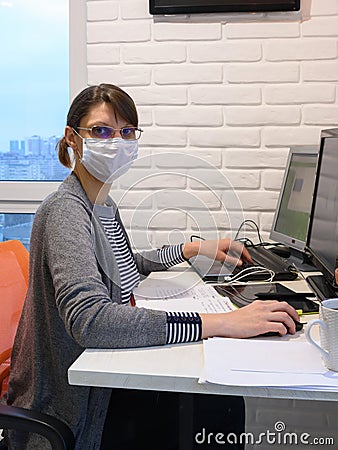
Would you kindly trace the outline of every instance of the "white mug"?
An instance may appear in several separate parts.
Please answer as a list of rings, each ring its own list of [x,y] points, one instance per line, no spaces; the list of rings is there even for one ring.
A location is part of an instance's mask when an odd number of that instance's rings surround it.
[[[328,369],[338,372],[338,298],[323,300],[320,306],[320,318],[311,322],[305,330],[305,334],[308,341],[320,350],[325,364]],[[311,330],[314,325],[320,325],[320,345],[311,338]]]

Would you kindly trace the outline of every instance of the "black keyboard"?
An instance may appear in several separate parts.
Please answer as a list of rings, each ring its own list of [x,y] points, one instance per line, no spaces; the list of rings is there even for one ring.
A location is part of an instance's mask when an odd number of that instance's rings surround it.
[[[298,274],[296,269],[282,258],[262,246],[256,246],[247,248],[253,260],[253,264],[245,263],[240,267],[236,267],[233,273],[235,274],[240,273],[246,268],[263,267],[274,272],[273,281],[285,281],[297,279]],[[251,273],[248,270],[245,279],[256,280],[267,280],[268,274],[263,272]],[[243,277],[242,281],[244,281]]]
[[[285,281],[297,279],[298,274],[296,269],[279,256],[268,250],[262,246],[248,247],[253,260],[253,264],[244,262],[241,267],[233,267],[233,265],[228,265],[219,261],[213,261],[206,257],[201,255],[190,259],[189,262],[205,282],[221,282],[227,279],[231,279],[234,275],[241,274],[240,281],[268,281],[271,277],[270,273],[266,270],[248,270],[243,272],[244,269],[253,268],[256,266],[263,267],[274,272],[273,281]]]

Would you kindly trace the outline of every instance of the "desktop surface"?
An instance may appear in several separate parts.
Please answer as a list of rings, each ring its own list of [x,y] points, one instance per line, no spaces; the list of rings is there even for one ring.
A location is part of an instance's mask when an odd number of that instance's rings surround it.
[[[115,388],[157,390],[161,391],[204,394],[231,395],[236,395],[248,397],[256,397],[294,399],[302,399],[338,401],[338,393],[324,390],[298,389],[290,387],[286,388],[280,388],[244,386],[228,386],[209,383],[199,383],[203,367],[203,343],[194,343],[157,347],[129,349],[86,349],[69,369],[68,374],[70,384],[86,386],[95,386]],[[182,287],[185,278],[188,284],[201,282],[200,278],[191,269],[187,269],[187,265],[183,264],[179,279]],[[288,281],[284,284],[295,291],[309,289],[304,280]],[[263,339],[280,339],[287,342],[305,340],[304,330],[294,335],[288,335],[281,338],[260,338]],[[168,272],[158,272],[154,275],[155,279],[161,277],[171,277],[175,275],[169,270]]]
[[[174,392],[204,394],[235,395],[250,397],[275,398],[303,399],[337,401],[338,393],[325,390],[300,389],[289,387],[285,388],[271,387],[239,386],[233,385],[229,386],[210,383],[199,383],[199,379],[202,373],[203,363],[203,343],[192,343],[172,346],[122,350],[92,349],[85,350],[69,369],[68,376],[70,384],[87,386],[132,389],[153,390]],[[282,338],[260,338],[263,339],[281,339],[285,341],[305,340],[303,331],[293,336],[289,335]]]

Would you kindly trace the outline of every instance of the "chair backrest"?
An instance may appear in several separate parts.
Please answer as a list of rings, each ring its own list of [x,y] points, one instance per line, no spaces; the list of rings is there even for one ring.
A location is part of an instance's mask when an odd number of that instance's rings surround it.
[[[29,254],[25,247],[18,241],[13,241],[0,242],[0,398],[7,390],[7,386],[10,364],[10,356],[27,289],[28,285],[28,276]],[[74,450],[75,446],[75,440],[71,429],[62,421],[52,416],[31,410],[0,404],[0,428],[7,429],[14,429],[26,432],[37,433],[47,438],[50,443],[53,450]]]
[[[29,253],[20,241],[10,240],[12,241],[0,242],[0,398],[5,392],[7,387],[6,383],[9,373],[10,357],[12,348],[26,293],[28,284]]]
[[[20,266],[22,274],[24,278],[28,287],[28,282],[29,260],[29,253],[25,246],[21,242],[17,240],[9,240],[4,242],[0,242],[0,254],[3,253],[8,254],[9,251],[14,254]]]

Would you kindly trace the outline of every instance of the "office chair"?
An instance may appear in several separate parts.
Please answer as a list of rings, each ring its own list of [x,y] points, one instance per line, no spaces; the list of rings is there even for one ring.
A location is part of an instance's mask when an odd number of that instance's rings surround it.
[[[21,242],[14,240],[4,242],[0,242],[0,400],[7,391],[7,386],[10,368],[10,356],[28,285],[28,271],[29,253]],[[12,429],[39,434],[47,438],[53,450],[73,450],[75,446],[75,440],[72,432],[66,424],[52,416],[42,413],[21,408],[0,404],[0,429]]]

